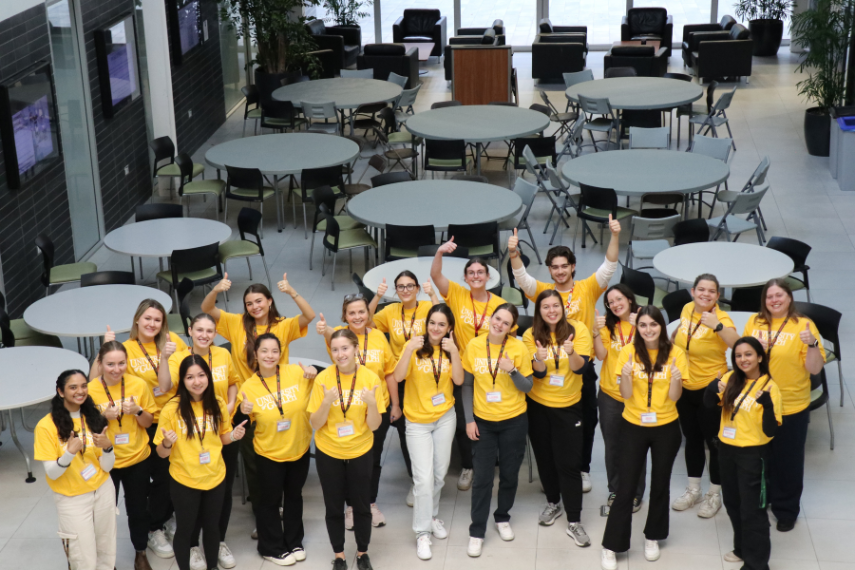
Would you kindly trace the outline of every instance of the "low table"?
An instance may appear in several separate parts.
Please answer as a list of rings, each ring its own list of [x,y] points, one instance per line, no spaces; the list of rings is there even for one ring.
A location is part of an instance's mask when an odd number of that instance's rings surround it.
[[[657,40],[648,40],[644,43],[640,40],[631,40],[627,41],[622,41],[614,42],[612,46],[640,46],[644,45],[653,47],[655,52],[659,50],[661,42]]]
[[[384,277],[388,286],[387,294],[383,296],[386,301],[393,301],[398,299],[394,288],[394,280],[403,270],[408,270],[415,274],[420,285],[430,279],[430,269],[435,257],[417,257],[396,260],[378,265],[367,272],[363,278],[364,285],[371,290],[376,292]],[[443,275],[468,289],[468,285],[463,282],[464,269],[467,259],[453,257],[445,255],[443,259]],[[488,281],[486,288],[491,289],[500,284],[500,276],[498,270],[490,266]],[[421,290],[417,299],[426,301],[430,298]],[[437,295],[441,297],[436,289]]]
[[[435,44],[431,42],[404,42],[405,50],[408,51],[412,48],[418,49],[418,62],[428,62]],[[419,75],[425,75],[429,72],[424,69],[419,69]]]
[[[661,252],[653,258],[653,265],[655,269],[668,278],[684,283],[692,283],[697,276],[704,273],[710,273],[716,276],[721,288],[732,287],[746,287],[763,285],[772,278],[784,278],[793,271],[794,265],[792,259],[786,255],[770,248],[745,243],[723,242],[705,242],[688,244],[672,247]]]

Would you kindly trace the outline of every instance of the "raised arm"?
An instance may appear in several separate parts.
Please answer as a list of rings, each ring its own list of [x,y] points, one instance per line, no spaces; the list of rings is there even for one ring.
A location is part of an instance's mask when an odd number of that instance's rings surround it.
[[[508,238],[508,253],[513,270],[514,278],[518,286],[523,293],[529,297],[533,297],[537,288],[537,280],[532,277],[528,274],[518,251],[518,236],[516,227],[513,234]]]
[[[223,279],[206,295],[201,304],[201,310],[204,312],[209,314],[218,322],[222,312],[216,307],[216,302],[218,294],[227,292],[231,287],[231,282],[226,271]]]
[[[452,235],[449,240],[438,248],[431,266],[430,276],[443,298],[447,297],[449,288],[449,280],[442,274],[443,258],[444,253],[451,253],[457,248]]]
[[[278,282],[278,287],[281,292],[290,295],[293,300],[301,311],[301,314],[298,318],[299,327],[301,328],[305,327],[315,318],[315,314],[308,301],[304,298],[291,287],[287,280],[287,273],[283,273],[283,280]]]
[[[383,297],[388,290],[388,286],[386,282],[386,278],[384,277],[375,294],[368,306],[368,311],[373,323],[373,318],[376,312],[377,307],[382,300]]]
[[[331,337],[334,332],[334,328],[327,325],[326,321],[322,312],[319,315],[319,320],[316,325],[316,329],[317,333],[323,336],[325,340],[326,345],[329,346],[330,341]]]

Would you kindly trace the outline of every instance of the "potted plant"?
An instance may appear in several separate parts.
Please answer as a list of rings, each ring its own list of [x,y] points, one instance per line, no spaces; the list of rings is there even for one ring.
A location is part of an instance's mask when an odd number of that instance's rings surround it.
[[[734,6],[736,15],[743,21],[748,20],[750,33],[754,43],[753,56],[771,56],[776,55],[782,41],[784,25],[783,21],[789,16],[790,10],[795,3],[791,0],[738,0]]]
[[[365,7],[373,5],[373,0],[323,0],[323,6],[329,14],[325,21],[334,21],[336,25],[340,26],[359,27],[358,20],[369,17],[369,13],[363,10]]]
[[[855,0],[816,0],[815,7],[793,16],[791,31],[793,40],[806,49],[800,56],[800,64],[796,72],[808,71],[809,76],[797,84],[800,94],[817,105],[805,111],[804,129],[806,145],[810,154],[816,156],[829,156],[831,117],[831,109],[843,101],[846,88],[846,56],[853,28]]]

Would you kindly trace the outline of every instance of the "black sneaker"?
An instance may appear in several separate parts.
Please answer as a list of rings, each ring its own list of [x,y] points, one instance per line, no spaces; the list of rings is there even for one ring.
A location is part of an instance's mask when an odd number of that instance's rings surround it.
[[[791,531],[795,527],[796,521],[794,520],[778,520],[776,527],[779,532],[786,532]]]
[[[357,558],[357,570],[373,570],[369,557],[367,553],[365,553]]]
[[[639,497],[634,497],[633,502],[632,512],[634,513],[638,512],[641,508],[642,499]]]
[[[334,558],[333,565],[333,570],[346,570],[349,568],[345,559],[338,558]]]

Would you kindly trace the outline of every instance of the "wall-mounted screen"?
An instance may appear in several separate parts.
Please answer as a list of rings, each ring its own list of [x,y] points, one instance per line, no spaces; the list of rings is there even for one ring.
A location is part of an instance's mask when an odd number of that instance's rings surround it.
[[[95,31],[95,42],[102,96],[102,106],[105,116],[111,117],[123,107],[140,96],[133,17],[130,15],[110,27]]]
[[[173,64],[181,65],[186,54],[205,41],[201,8],[201,0],[172,0],[168,3],[170,23],[170,39]]]
[[[41,62],[0,84],[0,137],[3,149],[7,183],[10,189],[18,189],[24,187],[34,176],[48,167],[60,157],[60,151],[55,102],[50,65],[46,62]]]

